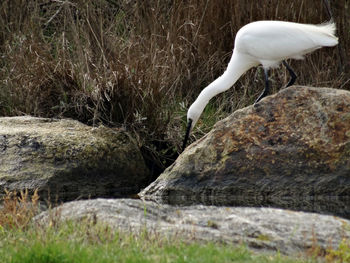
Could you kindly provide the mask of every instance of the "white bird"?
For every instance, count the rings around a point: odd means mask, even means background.
[[[205,107],[211,98],[227,90],[249,69],[261,64],[264,68],[265,82],[265,89],[254,103],[256,103],[269,93],[268,70],[271,68],[276,67],[282,62],[286,67],[291,77],[287,87],[292,85],[295,81],[296,75],[285,61],[287,59],[302,59],[304,55],[325,46],[334,46],[338,44],[338,38],[334,35],[336,28],[333,21],[318,25],[304,24],[290,22],[276,21],[256,21],[248,24],[241,28],[236,35],[232,57],[225,72],[205,88],[202,91],[188,110],[187,115],[187,128],[185,138],[183,144],[183,150],[185,149],[189,135],[199,118]]]

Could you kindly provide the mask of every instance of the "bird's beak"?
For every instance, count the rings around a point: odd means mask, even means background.
[[[192,121],[193,123],[192,119],[189,119],[187,125],[187,127],[185,137],[183,143],[182,151],[184,151],[186,147],[188,139],[189,139],[189,136],[192,129]]]

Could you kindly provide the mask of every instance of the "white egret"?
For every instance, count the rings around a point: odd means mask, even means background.
[[[205,107],[211,98],[227,90],[249,69],[261,64],[264,68],[265,82],[265,88],[255,102],[256,103],[269,93],[268,70],[271,68],[276,67],[282,62],[287,69],[291,77],[287,87],[295,83],[296,75],[285,61],[287,59],[302,59],[304,55],[325,46],[335,46],[338,42],[338,38],[334,35],[336,27],[333,21],[318,25],[304,24],[290,22],[276,21],[256,21],[248,24],[241,28],[236,35],[232,57],[225,72],[205,88],[202,91],[188,110],[187,115],[187,128],[185,138],[183,144],[183,149],[185,149],[189,135],[199,118]]]

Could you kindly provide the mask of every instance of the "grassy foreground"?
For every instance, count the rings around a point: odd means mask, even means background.
[[[304,260],[291,259],[278,254],[272,255],[261,255],[253,254],[246,247],[242,246],[236,247],[222,244],[189,242],[180,241],[173,238],[166,239],[153,235],[149,235],[146,231],[140,235],[124,234],[113,231],[107,227],[79,222],[81,223],[68,223],[64,224],[59,227],[53,227],[41,228],[32,226],[25,230],[13,229],[11,230],[2,228],[0,232],[0,254],[1,262],[16,263],[64,263],[68,262],[81,263],[92,262],[96,263],[119,262],[315,262],[312,259]]]
[[[316,246],[309,251],[305,251],[303,258],[295,256],[294,258],[284,256],[278,253],[267,254],[255,253],[249,250],[244,244],[238,245],[204,242],[193,240],[184,240],[176,236],[163,236],[145,229],[139,233],[125,231],[121,232],[93,220],[70,221],[58,223],[53,215],[49,224],[43,225],[33,222],[33,217],[39,213],[38,195],[35,193],[31,196],[26,192],[17,193],[7,192],[5,196],[1,201],[0,212],[0,262],[13,263],[81,263],[92,262],[96,263],[119,262],[260,262],[350,262],[350,242],[345,239],[337,250],[322,251]]]

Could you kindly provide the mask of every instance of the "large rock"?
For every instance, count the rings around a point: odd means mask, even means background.
[[[215,125],[211,132],[188,147],[184,153],[153,183],[140,193],[142,198],[175,204],[200,203],[222,205],[268,206],[326,212],[350,217],[350,91],[325,88],[290,87],[264,99],[256,105],[239,110]]]
[[[91,220],[95,223],[106,224],[118,231],[138,233],[146,231],[157,236],[167,237],[172,236],[178,239],[220,242],[231,244],[239,244],[243,243],[254,249],[277,251],[289,254],[304,253],[313,248],[324,250],[328,248],[336,249],[343,238],[348,239],[350,235],[349,229],[350,221],[331,216],[269,208],[220,207],[204,206],[200,205],[185,207],[175,207],[167,205],[158,205],[152,202],[144,202],[140,200],[114,199],[98,199],[94,200],[77,201],[66,203],[52,210],[41,214],[35,218],[35,222],[41,225],[48,225],[54,223],[61,223],[67,220]]]
[[[59,120],[29,117],[0,118],[0,194],[5,188],[9,190],[38,189],[40,197],[47,198],[49,194],[52,200],[72,200],[77,198],[98,197],[120,197],[137,193],[140,189],[147,182],[148,172],[141,154],[135,142],[126,132],[103,127],[93,128],[72,120]]]

